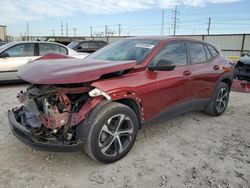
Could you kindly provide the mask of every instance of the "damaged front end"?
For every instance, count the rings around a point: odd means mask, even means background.
[[[12,133],[20,140],[31,147],[42,150],[65,151],[73,151],[81,149],[85,139],[83,132],[85,127],[87,127],[85,120],[89,112],[104,99],[103,94],[92,96],[98,89],[80,84],[76,85],[65,85],[61,86],[51,85],[30,85],[25,92],[21,91],[18,95],[18,100],[22,103],[21,107],[15,108],[8,112],[8,116]]]

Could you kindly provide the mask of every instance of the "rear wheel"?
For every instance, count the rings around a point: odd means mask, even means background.
[[[138,125],[138,120],[133,110],[127,106],[116,102],[112,102],[106,104],[100,108],[97,112],[93,111],[90,115],[87,121],[89,121],[91,127],[88,133],[85,145],[85,150],[92,158],[97,160],[101,162],[109,163],[114,162],[120,159],[126,155],[132,147],[135,141],[137,133]]]
[[[227,84],[223,82],[220,82],[217,87],[212,100],[208,107],[205,110],[206,113],[210,115],[217,116],[221,115],[226,109],[229,101],[229,88]]]

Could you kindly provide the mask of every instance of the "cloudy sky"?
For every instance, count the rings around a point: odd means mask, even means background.
[[[122,35],[159,35],[161,32],[161,27],[162,9],[165,13],[164,30],[164,35],[172,34],[173,30],[172,23],[174,5],[178,6],[178,24],[177,34],[205,34],[208,23],[208,18],[211,17],[211,33],[250,33],[250,0],[118,0],[87,0],[89,1],[80,0],[1,0],[0,11],[0,25],[7,25],[8,29],[8,34],[16,36],[25,35],[26,31],[26,25],[28,22],[30,35],[57,35],[61,35],[61,23],[62,21],[65,35],[66,23],[68,23],[68,29],[69,35],[73,35],[74,28],[76,28],[76,35],[89,35],[91,26],[93,30],[93,34],[99,34],[104,32],[106,24],[110,32],[118,33],[118,24],[121,24],[122,31]]]

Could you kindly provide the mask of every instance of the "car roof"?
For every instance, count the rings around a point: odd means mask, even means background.
[[[124,39],[140,39],[157,40],[161,41],[170,40],[178,40],[193,41],[202,42],[206,42],[204,41],[203,41],[196,39],[191,38],[183,36],[139,36],[135,37],[129,37]]]
[[[108,43],[106,41],[100,40],[75,40],[71,42],[79,42],[77,43],[84,42],[103,42]]]
[[[65,46],[62,44],[53,42],[41,41],[15,41],[13,42],[9,42],[14,45],[17,44],[33,43],[42,43],[55,44]]]

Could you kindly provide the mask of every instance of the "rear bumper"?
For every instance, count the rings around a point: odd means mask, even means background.
[[[18,122],[17,121],[15,117],[14,111],[12,110],[13,111],[8,111],[8,116],[10,129],[13,135],[22,142],[27,145],[35,149],[40,150],[46,151],[63,152],[69,152],[78,151],[83,149],[83,142],[79,142],[74,144],[66,144],[62,142],[42,141],[41,141],[28,129]]]

